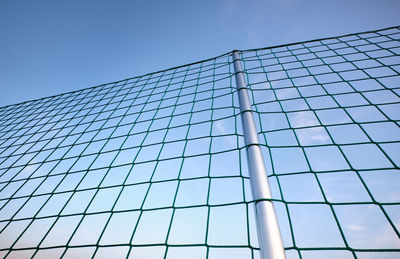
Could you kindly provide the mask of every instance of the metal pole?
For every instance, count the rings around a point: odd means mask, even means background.
[[[273,205],[271,201],[264,199],[271,199],[271,195],[265,166],[261,150],[259,145],[259,141],[254,119],[251,110],[252,110],[250,100],[247,91],[243,70],[240,59],[239,53],[237,50],[233,52],[234,67],[236,78],[242,122],[243,131],[248,160],[248,165],[251,187],[253,196],[256,201],[255,206],[257,229],[261,255],[262,259],[281,259],[286,258],[281,237],[280,232]]]

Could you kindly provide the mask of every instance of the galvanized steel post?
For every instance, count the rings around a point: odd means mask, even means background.
[[[234,67],[238,92],[244,138],[245,142],[248,160],[248,165],[251,187],[254,199],[257,200],[255,204],[257,229],[261,254],[263,259],[281,259],[286,258],[284,250],[281,236],[274,208],[272,202],[268,199],[272,199],[265,166],[261,150],[259,145],[259,141],[254,119],[245,81],[242,65],[240,59],[239,51],[233,51],[233,55]]]

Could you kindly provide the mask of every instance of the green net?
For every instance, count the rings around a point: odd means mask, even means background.
[[[372,258],[377,257],[394,258],[399,256],[400,241],[399,237],[400,215],[400,176],[398,171],[400,162],[400,132],[399,125],[400,111],[399,94],[400,48],[398,27],[385,30],[277,47],[244,52],[243,62],[253,97],[254,109],[258,118],[259,136],[265,147],[265,154],[276,201],[286,251],[290,257],[325,258],[349,257]]]
[[[95,87],[0,108],[0,257],[7,258],[260,258],[251,190],[231,52],[216,58]],[[399,126],[400,112],[400,29],[395,27],[377,31],[268,48],[242,51],[241,59],[248,85],[285,250],[288,258],[371,258],[375,257],[398,258],[400,250],[400,130]]]

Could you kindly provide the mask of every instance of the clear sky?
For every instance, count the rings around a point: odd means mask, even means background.
[[[255,48],[383,28],[400,24],[400,2],[395,0],[339,0],[331,1],[291,0],[259,0],[237,1],[232,0],[176,1],[121,1],[87,0],[52,1],[46,0],[30,1],[2,0],[0,6],[0,106],[26,101],[114,81],[209,58],[236,49]]]
[[[253,258],[253,249],[258,246],[246,151],[231,56],[224,55],[211,60],[125,81],[117,86],[110,84],[8,108],[0,108],[0,258],[89,258],[122,258],[129,254],[129,259],[152,258]],[[241,58],[254,116],[285,248],[289,259],[310,258],[398,258],[400,247],[400,80],[400,27],[393,29],[276,48],[242,52]],[[7,7],[10,12],[2,11],[13,26],[3,28],[9,35],[2,40],[5,66],[0,71],[9,72],[10,82],[6,83],[1,97],[10,103],[64,92],[137,75],[218,55],[236,48],[242,49],[266,46],[393,26],[398,7],[392,4],[385,11],[365,1],[356,6],[348,3],[341,6],[313,6],[293,1],[265,7],[260,3],[251,2],[244,6],[226,2],[208,9],[207,3],[201,6],[164,5],[152,13],[152,7],[120,5],[116,8],[105,4],[54,6],[49,3],[42,6]],[[341,17],[341,8],[349,15]]]

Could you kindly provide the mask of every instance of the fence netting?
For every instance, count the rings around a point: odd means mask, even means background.
[[[235,77],[231,52],[215,58],[95,87],[0,108],[0,258],[260,258],[253,199],[251,192]],[[400,56],[400,28],[394,27],[382,30],[267,48],[241,51],[241,59],[250,96],[286,254],[288,258],[398,258],[400,254]]]

